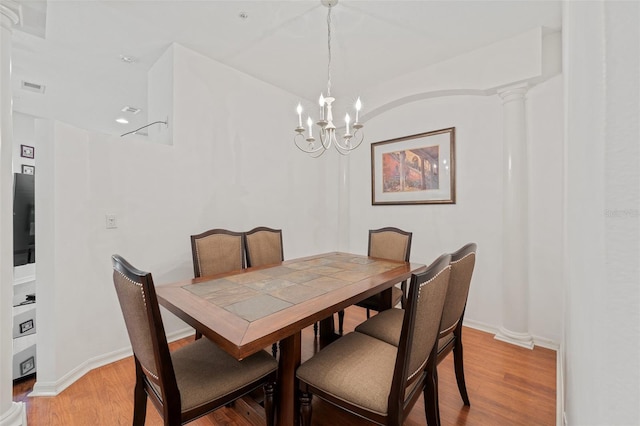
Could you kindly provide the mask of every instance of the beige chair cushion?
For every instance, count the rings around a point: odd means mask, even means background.
[[[206,338],[201,338],[171,353],[177,384],[181,395],[182,411],[191,409],[230,393],[249,383],[267,375],[277,369],[277,361],[265,351],[261,351],[241,361],[237,360]],[[159,393],[159,387],[155,386],[157,392]]]
[[[404,309],[399,309],[395,308],[382,311],[359,325],[355,329],[355,331],[374,337],[387,343],[396,346],[399,344],[401,330],[405,312]]]
[[[357,303],[358,306],[365,308],[371,309],[376,311],[379,310],[382,304],[382,293],[378,293],[365,299]],[[402,300],[403,295],[403,291],[395,286],[390,289],[392,289],[392,306],[398,305]]]
[[[355,331],[375,338],[398,347],[404,313],[404,309],[388,309],[370,318],[356,327]],[[438,346],[438,352],[456,337],[451,333],[439,339]]]
[[[388,411],[388,402],[393,376],[397,354],[397,347],[388,344],[372,337],[359,333],[349,333],[325,348],[300,366],[297,371],[297,377],[301,380],[336,398],[346,401],[354,405],[381,415],[386,415]]]

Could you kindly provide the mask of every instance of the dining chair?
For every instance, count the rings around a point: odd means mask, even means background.
[[[244,234],[244,240],[246,255],[247,267],[255,267],[282,262],[284,259],[282,237],[282,231],[279,229],[274,229],[266,227],[257,227]],[[275,342],[272,346],[272,353],[275,359],[277,355],[278,346]]]
[[[311,398],[315,395],[331,404],[381,425],[402,425],[420,395],[424,394],[425,400],[430,400],[433,393],[437,394],[437,386],[435,362],[437,337],[450,275],[450,254],[439,256],[424,272],[412,275],[406,309],[397,311],[403,312],[400,343],[396,346],[359,332],[349,333],[324,348],[297,369],[302,426],[310,426],[312,413]],[[425,410],[428,426],[438,425],[438,419],[429,416],[433,413]]]
[[[194,273],[194,277],[208,276],[242,269],[246,266],[244,258],[245,254],[243,233],[230,231],[223,229],[212,229],[199,234],[190,236],[191,243]],[[201,333],[196,331],[195,339],[203,337]]]
[[[274,229],[266,227],[257,227],[245,233],[245,240],[247,267],[253,267],[282,262],[284,258],[283,252],[282,233],[281,229]]]
[[[260,351],[240,361],[235,359],[206,338],[194,341],[172,352],[169,349],[151,274],[135,268],[119,255],[112,255],[113,280],[133,351],[136,379],[134,390],[134,402],[133,425],[145,425],[147,398],[149,398],[164,420],[164,424],[173,426],[186,423],[228,404],[262,386],[264,390],[264,403],[267,425],[274,425],[274,399],[277,363],[267,352]]]
[[[454,358],[454,366],[457,384],[464,405],[470,406],[464,375],[462,335],[462,325],[472,276],[475,264],[477,247],[476,243],[468,243],[453,253],[451,253],[451,275],[438,338],[437,359],[437,365],[452,351]],[[358,332],[363,333],[393,345],[399,345],[403,315],[401,309],[383,311],[354,328]],[[436,394],[436,399],[429,404],[425,403],[427,409],[436,412],[432,415],[439,417],[439,411]]]
[[[240,269],[244,269],[245,264],[244,255],[244,242],[243,233],[230,231],[223,229],[213,229],[191,236],[191,242],[194,272],[195,277],[214,275]]]
[[[369,231],[368,248],[368,256],[390,260],[409,261],[411,248],[412,232],[408,232],[394,227],[386,227]],[[366,317],[370,319],[370,310],[381,311],[383,303],[382,298],[382,292],[356,303],[356,306],[362,307],[366,309]],[[403,281],[400,288],[394,286],[391,288],[392,292],[392,306],[396,306],[399,302],[404,308],[406,291],[406,281]],[[338,312],[339,334],[343,335],[344,314],[344,310]]]

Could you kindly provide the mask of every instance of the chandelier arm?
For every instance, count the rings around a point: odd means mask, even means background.
[[[357,139],[358,139],[358,135],[360,136],[358,141],[354,144],[352,144],[351,149],[352,150],[354,150],[358,148],[363,141],[364,139],[364,132],[359,129],[354,131],[353,138],[352,140]]]
[[[346,152],[349,152],[356,149],[362,142],[364,137],[363,138],[363,133],[360,132],[360,129],[356,129],[349,139],[349,142],[350,142],[356,138],[360,133],[361,135],[357,143],[353,144],[349,143],[347,146],[347,144],[341,144],[336,141],[336,146],[340,148],[342,150]]]
[[[313,155],[315,154],[310,154],[311,157],[315,159],[315,158],[319,158],[321,156],[326,152],[328,151],[325,149],[319,152],[320,153]]]
[[[325,150],[331,149],[330,148],[332,144],[332,139],[334,139],[335,141],[335,137],[332,138],[332,132],[325,129],[321,129],[319,135],[319,136],[321,143]]]
[[[299,138],[297,137],[301,137],[304,140],[306,140],[303,135],[299,133],[299,134],[295,135],[294,138],[294,143],[297,148],[303,152],[310,154],[316,153],[320,151],[324,152],[328,148],[325,148],[323,144],[319,147],[314,149],[306,149],[299,145]]]

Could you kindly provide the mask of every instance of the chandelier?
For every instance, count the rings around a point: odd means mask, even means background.
[[[303,109],[299,102],[296,110],[298,115],[298,125],[295,129],[294,143],[303,152],[310,154],[315,158],[319,157],[333,145],[340,154],[347,155],[362,143],[364,136],[360,131],[364,125],[359,122],[359,113],[362,105],[359,96],[355,104],[355,119],[352,125],[349,113],[345,114],[345,132],[340,143],[336,134],[336,127],[333,122],[333,116],[332,105],[335,100],[331,95],[331,9],[337,4],[339,0],[321,0],[322,4],[328,8],[327,17],[328,39],[327,96],[321,93],[319,99],[320,119],[315,123],[318,127],[317,133],[320,140],[319,146],[316,146],[316,140],[313,135],[313,121],[310,115],[307,116],[307,128],[303,127],[302,118]]]

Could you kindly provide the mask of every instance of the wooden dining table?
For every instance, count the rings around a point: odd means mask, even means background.
[[[297,381],[294,373],[301,362],[301,331],[319,321],[321,346],[337,338],[334,328],[333,314],[377,293],[383,293],[383,303],[391,308],[391,287],[424,269],[426,265],[374,258],[350,253],[331,252],[260,267],[254,267],[222,274],[157,286],[156,291],[160,304],[239,360],[279,342],[278,392],[277,425],[298,425]]]

